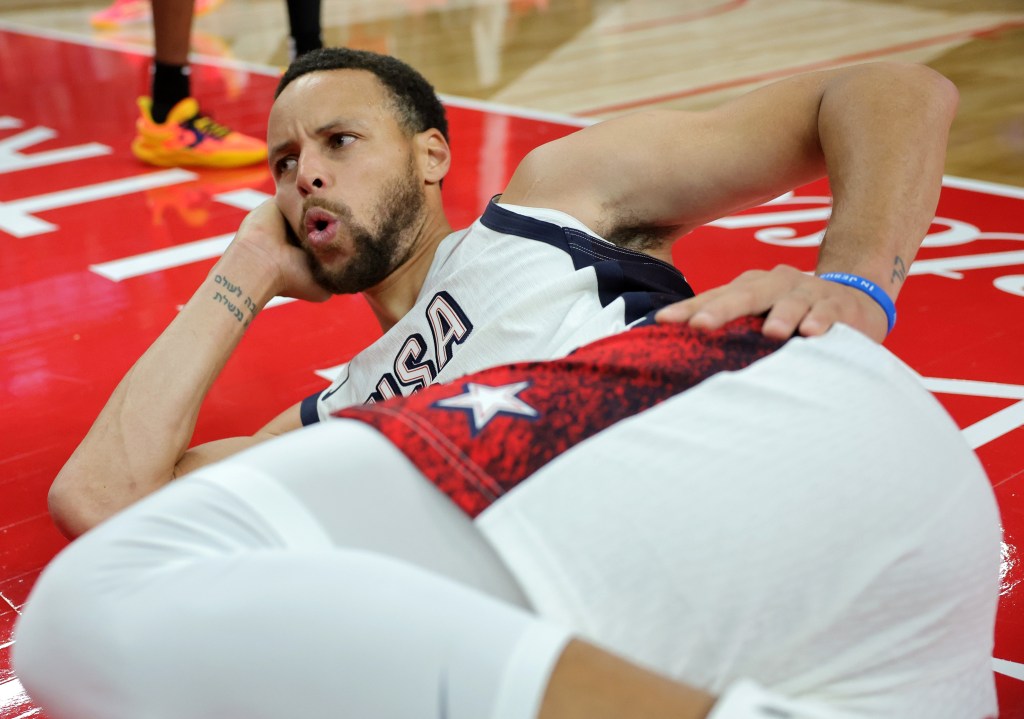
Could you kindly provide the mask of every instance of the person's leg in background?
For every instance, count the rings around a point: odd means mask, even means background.
[[[321,20],[321,0],[287,0],[287,7],[290,29],[290,61],[306,53],[323,47]]]
[[[90,23],[95,29],[103,31],[114,31],[126,26],[150,22],[152,17],[151,0],[115,0],[110,5],[103,9],[94,13],[90,17]],[[211,11],[220,5],[224,0],[195,0],[194,7],[195,16],[201,16]]]
[[[191,88],[189,58],[194,5],[192,0],[152,0],[154,47],[151,88],[152,96],[139,99],[140,117],[137,123],[137,135],[132,144],[133,155],[144,162],[159,166],[239,167],[264,161],[267,153],[266,142],[230,129],[201,112]]]
[[[186,0],[152,0],[154,43],[154,60],[151,68],[152,114],[154,121],[163,123],[175,105],[191,95],[189,56],[191,45],[191,33],[194,16],[193,3]]]

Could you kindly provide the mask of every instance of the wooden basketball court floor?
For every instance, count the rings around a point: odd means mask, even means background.
[[[993,660],[1003,719],[1024,718],[1024,247],[1024,4],[1019,0],[676,0],[323,0],[326,42],[389,52],[417,65],[446,97],[451,117],[455,166],[444,191],[451,218],[458,227],[471,221],[529,148],[605,116],[657,106],[700,109],[794,72],[882,59],[923,62],[949,75],[961,90],[961,108],[951,139],[945,186],[934,223],[900,300],[900,322],[886,344],[917,371],[961,427],[989,474],[1004,519],[1004,563]],[[159,169],[139,165],[129,153],[136,96],[145,92],[150,28],[143,23],[101,33],[89,27],[88,17],[104,6],[97,0],[0,0],[0,508],[0,719],[42,716],[24,694],[10,664],[13,625],[39,571],[64,543],[45,515],[45,490],[124,372],[166,325],[207,271],[243,215],[273,188],[265,167],[225,171]],[[327,384],[326,376],[379,333],[362,299],[349,297],[316,306],[284,301],[263,314],[213,389],[197,430],[197,440],[250,432],[284,407]],[[217,119],[253,134],[262,134],[277,74],[287,59],[284,0],[225,0],[195,23],[195,93]],[[678,243],[675,259],[698,291],[726,281],[743,269],[785,262],[809,270],[829,208],[827,186],[819,182],[769,205],[711,223]]]

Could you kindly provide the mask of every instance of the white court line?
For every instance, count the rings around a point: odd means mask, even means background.
[[[942,186],[971,190],[986,194],[1008,197],[1018,199],[1024,199],[1024,188],[993,182],[943,175]]]
[[[439,97],[445,105],[511,116],[526,119],[537,120],[578,127],[583,127],[595,124],[600,120],[577,117],[546,111],[513,106],[494,102],[439,93]]]
[[[996,268],[1024,264],[1024,250],[1002,252],[970,254],[951,257],[943,257],[915,260],[910,268],[909,275],[915,275],[932,274],[949,279],[962,279],[962,270]]]
[[[962,434],[972,449],[976,449],[1024,425],[1024,401],[1019,401],[1004,408],[961,430]],[[922,382],[930,392],[969,396],[1024,400],[1024,386],[991,382],[923,377]]]
[[[118,282],[136,277],[218,257],[222,254],[234,237],[234,232],[193,242],[89,266],[90,271],[114,282]],[[281,297],[274,297],[263,308],[268,309],[295,302],[295,298]],[[179,304],[178,311],[183,308]]]
[[[234,232],[201,240],[89,266],[89,270],[115,282],[220,256],[233,238]],[[272,195],[248,188],[217,194],[214,199],[224,204],[244,210],[252,210]]]
[[[298,301],[297,298],[276,296],[266,303],[263,309],[265,310]]]
[[[73,146],[35,152],[27,155],[19,153],[24,149],[57,137],[58,133],[50,128],[38,126],[0,140],[0,175],[13,172],[45,166],[58,164],[105,155],[112,153],[112,148],[103,144],[94,142]]]
[[[994,671],[1024,682],[1024,664],[996,658],[993,658],[993,667]]]
[[[0,30],[45,39],[148,57],[154,54],[151,46],[112,40],[104,40],[77,35],[66,31],[47,29],[0,20]],[[229,69],[242,70],[268,76],[279,76],[280,70],[276,67],[233,59],[229,59],[199,54],[191,54],[192,64],[204,64]]]
[[[270,199],[272,195],[256,190],[248,188],[244,188],[236,190],[230,191],[218,194],[213,199],[224,204],[240,209],[248,211],[252,210],[262,204],[265,200]]]
[[[32,236],[56,230],[57,226],[33,216],[33,213],[122,196],[142,191],[181,183],[197,179],[197,174],[181,169],[170,169],[40,195],[0,203],[0,230],[19,238]]]
[[[983,397],[1014,399],[1024,399],[1024,386],[991,382],[942,378],[934,378],[924,377],[922,380],[926,388],[933,392]]]
[[[276,296],[265,304],[263,310],[266,310],[298,301],[296,298]],[[177,305],[176,310],[180,312],[184,307],[184,305]]]
[[[107,262],[90,265],[89,270],[115,282],[221,256],[235,234],[231,233]],[[230,206],[245,210],[252,210],[272,195],[248,188],[218,194],[214,199]],[[266,304],[264,310],[294,302],[295,298],[275,297]]]
[[[830,216],[832,211],[831,206],[826,208],[786,211],[761,214],[737,215],[720,218],[707,223],[708,225],[730,229],[737,229],[763,226],[827,220]],[[803,201],[806,199],[796,196],[794,201]]]
[[[197,179],[200,175],[184,170],[175,169],[149,173],[93,184],[88,184],[83,187],[74,187],[46,194],[3,203],[4,207],[13,208],[25,212],[38,212],[103,200],[120,197],[141,191]]]
[[[971,448],[976,449],[1023,426],[1024,426],[1024,400],[1009,406],[963,429],[962,433]]]
[[[26,693],[19,680],[15,678],[9,681],[0,684],[0,707],[7,707],[12,705],[18,700],[26,698]]]
[[[89,270],[115,282],[212,258],[221,255],[235,234],[231,233],[128,257],[108,262],[90,265]]]
[[[231,233],[107,262],[90,265],[89,270],[115,282],[221,256],[235,234]],[[244,188],[215,195],[214,199],[224,204],[244,210],[251,210],[272,196],[261,191]],[[294,302],[294,298],[274,297],[265,305],[264,309],[269,309]]]
[[[170,169],[50,193],[28,197],[2,203],[6,207],[28,212],[36,212],[66,207],[124,195],[148,189],[152,189],[185,182],[197,179],[197,175],[189,171],[178,169]]]
[[[976,450],[991,441],[1011,432],[1024,425],[1024,401],[1019,401],[961,430],[971,449]],[[995,397],[1003,399],[1024,399],[1024,386],[1017,384],[1006,384],[998,382],[981,382],[974,380],[945,379],[937,377],[923,377],[922,382],[929,391],[945,394],[959,394],[975,397]]]

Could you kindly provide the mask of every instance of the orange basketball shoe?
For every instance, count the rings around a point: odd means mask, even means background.
[[[156,123],[151,117],[151,98],[141,97],[138,101],[141,115],[136,124],[137,134],[131,146],[133,154],[142,161],[156,166],[196,166],[226,168],[246,166],[266,160],[267,148],[263,141],[232,130],[201,114],[196,100],[190,97],[182,100],[173,107],[164,123]]]
[[[90,22],[94,28],[102,30],[114,29],[126,25],[150,21],[151,15],[151,0],[115,0],[110,6],[90,16]],[[221,4],[222,0],[195,0],[194,15],[198,17],[212,10]]]

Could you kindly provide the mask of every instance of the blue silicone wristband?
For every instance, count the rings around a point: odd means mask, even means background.
[[[896,321],[896,310],[894,302],[888,294],[874,283],[862,277],[846,273],[828,273],[820,275],[820,278],[849,286],[864,292],[880,305],[886,315],[888,324],[887,333],[893,329]]]

